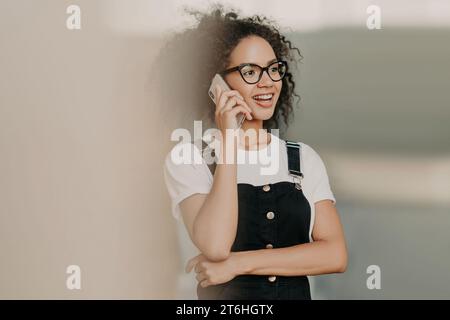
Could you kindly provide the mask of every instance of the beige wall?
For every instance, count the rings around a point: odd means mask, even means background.
[[[162,184],[161,156],[167,148],[168,139],[159,139],[162,125],[157,110],[148,93],[148,79],[151,60],[158,46],[150,39],[123,37],[111,34],[102,26],[100,2],[76,1],[82,7],[82,30],[70,31],[65,27],[66,8],[72,1],[0,1],[0,8],[0,230],[0,298],[173,298],[179,264],[177,240],[173,221],[168,211],[167,195]],[[70,291],[66,287],[66,267],[72,264],[81,266],[82,289]]]

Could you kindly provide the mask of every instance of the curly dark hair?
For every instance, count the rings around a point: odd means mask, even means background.
[[[272,47],[277,58],[288,62],[288,70],[282,81],[282,89],[273,116],[262,123],[265,129],[279,128],[281,117],[287,128],[293,110],[294,96],[299,102],[301,98],[295,91],[295,82],[290,68],[298,63],[303,57],[298,49],[280,33],[275,22],[264,16],[256,15],[249,17],[242,17],[233,9],[225,10],[221,4],[214,4],[208,13],[187,8],[183,9],[196,19],[197,25],[175,34],[160,51],[155,66],[159,70],[158,83],[158,91],[163,97],[164,108],[170,110],[172,105],[182,103],[184,107],[200,108],[200,112],[207,115],[207,120],[214,121],[214,105],[207,93],[211,80],[215,74],[227,67],[231,53],[241,40],[249,36],[259,36],[265,39]],[[298,53],[298,59],[294,56]]]

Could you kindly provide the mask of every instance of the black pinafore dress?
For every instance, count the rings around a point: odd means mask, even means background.
[[[289,173],[293,176],[293,182],[286,181],[257,186],[244,183],[238,183],[238,219],[237,234],[231,252],[241,251],[287,247],[310,242],[309,235],[311,216],[311,208],[302,190],[301,183],[303,176],[300,166],[301,147],[299,143],[286,141]],[[230,300],[254,299],[261,300],[268,299],[272,300],[311,299],[309,282],[307,276],[249,275],[240,275],[228,282],[203,288],[198,282],[197,289],[198,299]]]

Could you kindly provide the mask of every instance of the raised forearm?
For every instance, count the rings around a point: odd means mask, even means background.
[[[234,147],[234,159],[233,163],[225,163],[222,158],[226,156],[226,153],[222,152],[220,161],[216,168],[213,184],[211,190],[197,216],[194,223],[194,231],[195,241],[200,250],[211,260],[223,260],[228,257],[237,232],[238,212],[237,172],[236,155],[236,144]]]
[[[344,272],[347,264],[347,253],[344,241],[334,240],[321,240],[284,248],[272,249],[266,249],[237,252],[233,253],[235,260],[237,269],[239,274],[270,275],[290,276],[311,275]]]

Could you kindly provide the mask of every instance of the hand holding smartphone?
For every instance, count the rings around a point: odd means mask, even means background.
[[[215,104],[216,102],[217,104],[215,94],[216,96],[215,89],[216,85],[219,85],[222,90],[222,91],[227,90],[231,90],[223,78],[218,74],[216,74],[213,79],[210,87],[208,91],[209,95]],[[241,113],[240,112],[237,116],[237,120],[238,128],[240,128],[245,118],[245,114]]]

